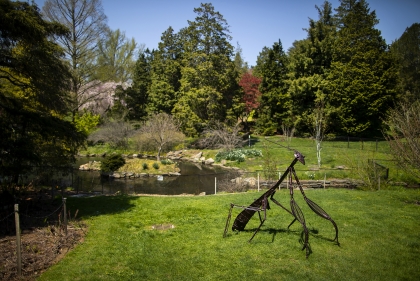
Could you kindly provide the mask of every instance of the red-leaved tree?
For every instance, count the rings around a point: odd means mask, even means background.
[[[244,93],[243,97],[243,101],[245,105],[245,111],[242,116],[242,121],[248,128],[248,122],[247,124],[248,119],[253,111],[259,107],[259,103],[258,101],[261,94],[258,89],[261,82],[261,79],[257,77],[252,75],[252,72],[248,71],[243,74],[239,82],[240,87],[242,87]]]

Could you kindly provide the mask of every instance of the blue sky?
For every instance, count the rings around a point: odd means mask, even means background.
[[[203,3],[212,3],[216,11],[223,15],[230,27],[232,39],[231,43],[235,48],[238,42],[241,47],[244,59],[250,65],[255,65],[256,60],[263,47],[271,47],[275,41],[281,40],[285,51],[292,46],[293,41],[306,38],[306,33],[303,29],[309,26],[308,18],[319,19],[315,5],[321,6],[324,0],[215,0],[211,1],[199,0],[102,0],[104,11],[108,18],[108,24],[111,29],[124,31],[127,37],[133,37],[138,44],[143,44],[150,49],[157,48],[162,33],[170,26],[177,32],[182,28],[188,26],[188,20],[193,21],[197,15],[192,11]],[[420,0],[366,0],[371,10],[375,10],[380,23],[375,27],[382,32],[383,37],[389,45],[401,36],[407,27],[415,23],[420,23]],[[333,8],[337,8],[340,2],[336,0],[329,0]],[[35,0],[41,9],[45,0]]]

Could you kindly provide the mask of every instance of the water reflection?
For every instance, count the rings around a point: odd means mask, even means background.
[[[179,165],[181,176],[164,176],[158,180],[157,176],[153,176],[141,178],[127,179],[119,179],[101,178],[99,171],[81,171],[75,170],[73,176],[73,188],[79,192],[97,192],[107,194],[113,194],[117,192],[125,194],[152,194],[169,195],[192,194],[198,195],[203,192],[207,194],[215,194],[215,181],[221,181],[232,176],[227,170],[217,166],[209,166],[193,163],[180,161]],[[102,159],[88,158],[82,158],[77,161],[75,168],[92,160],[100,161]]]

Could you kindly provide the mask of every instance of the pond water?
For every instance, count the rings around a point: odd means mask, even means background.
[[[192,194],[197,195],[203,192],[207,194],[215,194],[215,181],[225,180],[234,176],[226,169],[216,166],[211,166],[188,162],[181,161],[177,163],[180,170],[181,176],[162,176],[159,181],[157,176],[152,176],[140,178],[128,179],[121,179],[101,178],[99,171],[80,171],[75,169],[71,179],[73,188],[79,192],[95,192],[107,194],[113,194],[117,192],[125,194],[150,194],[169,195]],[[75,164],[75,168],[90,161],[100,161],[104,158],[79,158]]]

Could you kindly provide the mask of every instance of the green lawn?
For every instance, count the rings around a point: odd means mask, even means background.
[[[311,234],[309,240],[312,252],[307,260],[300,241],[302,229],[297,222],[287,231],[287,226],[292,220],[292,216],[272,203],[267,221],[251,243],[247,242],[259,223],[257,215],[252,218],[243,232],[237,233],[229,231],[228,237],[222,238],[230,202],[247,206],[260,195],[255,192],[212,196],[188,197],[152,197],[106,196],[87,198],[68,198],[68,208],[73,213],[78,209],[79,215],[89,226],[88,234],[83,243],[70,252],[66,257],[42,275],[38,280],[263,280],[420,280],[420,204],[420,190],[383,190],[375,192],[341,189],[306,190],[307,196],[322,207],[336,222],[339,228],[340,247],[331,242],[335,232],[331,223],[315,215],[304,202],[301,195],[296,193],[295,197],[304,214]],[[276,193],[275,198],[286,205],[289,200],[289,191],[282,190]],[[165,231],[152,230],[151,225],[171,223],[176,227]],[[234,218],[240,210],[234,209]]]

